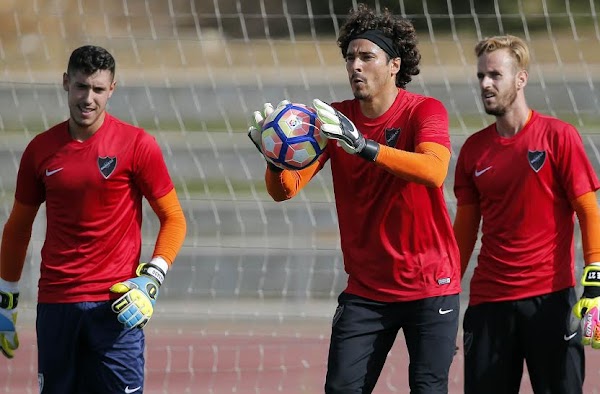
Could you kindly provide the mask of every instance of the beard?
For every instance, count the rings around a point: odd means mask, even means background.
[[[368,98],[369,96],[366,92],[362,91],[354,91],[353,93],[355,98],[359,100],[364,100]]]
[[[486,113],[493,116],[500,117],[506,114],[507,110],[515,101],[517,96],[517,92],[516,88],[512,87],[509,91],[503,94],[498,94],[496,97],[496,105],[493,107],[486,106],[485,101],[484,102],[484,108]]]
[[[370,97],[370,95],[367,89],[366,90],[366,86],[363,86],[362,89],[360,88],[353,87],[353,94],[355,98],[356,99],[360,100],[364,100]]]

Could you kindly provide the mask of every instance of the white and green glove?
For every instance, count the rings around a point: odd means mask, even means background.
[[[263,104],[263,111],[254,111],[251,120],[252,125],[248,128],[248,136],[258,150],[265,159],[270,169],[274,171],[280,172],[284,170],[272,162],[269,158],[265,156],[262,150],[261,138],[262,128],[265,120],[269,115],[275,111],[275,109],[271,103],[268,102]],[[291,102],[287,100],[282,100],[277,106],[277,108],[286,106]]]
[[[161,258],[153,258],[150,263],[140,263],[136,270],[137,277],[131,278],[125,281],[117,283],[111,286],[110,290],[111,292],[123,295],[112,303],[112,309],[117,315],[117,319],[127,328],[143,328],[153,315],[155,302],[159,293],[159,289],[163,282],[168,268],[168,263]]]
[[[320,130],[328,138],[337,140],[339,145],[347,152],[351,154],[355,154],[369,161],[375,161],[379,150],[379,143],[369,139],[365,139],[363,135],[350,120],[345,115],[319,99],[313,99],[313,105],[322,124]]]
[[[580,300],[576,303],[572,309],[572,323],[571,327],[574,332],[581,324],[582,334],[582,341],[583,345],[590,345],[595,349],[600,349],[600,262],[596,262],[588,265],[584,268],[581,284],[585,287]]]
[[[10,282],[0,279],[0,350],[4,355],[6,357],[10,359],[14,357],[14,352],[19,346],[18,334],[16,330],[17,312],[19,293],[17,282]]]

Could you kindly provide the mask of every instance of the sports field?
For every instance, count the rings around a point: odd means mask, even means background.
[[[178,327],[171,323],[159,328],[163,322],[153,321],[147,330],[147,378],[144,393],[152,394],[207,393],[215,394],[236,393],[258,393],[262,394],[301,393],[315,394],[322,391],[326,367],[329,321],[321,319],[296,319],[284,322],[278,321],[255,321],[230,319],[226,321],[190,321]],[[21,331],[22,347],[14,360],[2,366],[0,372],[0,393],[38,393],[35,367],[36,349],[32,330],[26,329]],[[390,354],[374,393],[408,393],[407,366],[408,362],[403,339],[401,334]],[[600,352],[586,350],[586,360],[588,366],[584,394],[600,394],[600,374],[595,366],[600,365]],[[449,394],[462,394],[462,355],[459,350],[450,369]],[[525,375],[525,381],[522,385],[521,394],[533,394]]]
[[[297,35],[293,27],[332,17],[330,12],[318,16],[292,7],[311,2],[266,1],[277,6],[275,11],[247,11],[250,1],[152,1],[8,0],[0,2],[0,226],[5,222],[12,203],[18,162],[27,142],[38,133],[68,116],[61,80],[68,55],[73,48],[88,43],[105,46],[117,57],[117,89],[110,102],[109,112],[152,133],[161,145],[188,220],[188,235],[184,246],[161,291],[155,315],[147,327],[146,393],[242,393],[322,393],[331,320],[339,293],[345,285],[330,174],[327,168],[292,201],[273,203],[264,188],[264,162],[246,136],[249,115],[266,101],[275,103],[284,98],[304,104],[315,98],[331,101],[350,98],[344,67],[334,38],[305,30]],[[456,157],[466,137],[491,121],[481,110],[472,49],[478,37],[505,29],[503,22],[516,19],[521,25],[515,34],[527,35],[535,57],[526,94],[532,108],[572,122],[579,130],[596,172],[600,174],[600,50],[600,31],[596,2],[578,2],[575,12],[570,1],[522,2],[519,12],[503,14],[490,10],[457,14],[427,10],[411,16],[430,26],[420,32],[422,73],[409,84],[409,90],[441,99],[450,114],[452,160],[444,192],[452,218],[456,207],[452,186]],[[34,313],[41,248],[45,232],[43,207],[37,219],[21,283],[21,308],[18,325],[22,345],[12,362],[0,358],[0,393],[38,393]],[[406,350],[400,333],[377,386],[376,393],[408,393]],[[291,29],[288,35],[273,35],[262,26],[252,34],[228,34],[228,25],[250,26],[252,21],[263,23],[273,17]],[[600,393],[600,351],[587,350],[586,394]],[[144,257],[151,253],[158,224],[148,206],[144,209]],[[450,394],[462,393],[462,354],[459,348],[451,369]],[[576,233],[577,277],[581,274],[581,243]],[[482,21],[497,23],[496,30],[484,30]],[[466,285],[461,298],[464,312],[469,290]],[[521,394],[532,393],[525,376]],[[528,30],[527,20],[543,28]],[[560,10],[548,6],[561,2]]]

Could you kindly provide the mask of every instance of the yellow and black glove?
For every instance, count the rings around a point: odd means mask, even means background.
[[[140,263],[136,271],[137,276],[115,284],[111,286],[110,291],[119,294],[124,294],[112,303],[112,309],[117,315],[117,319],[127,328],[143,328],[152,316],[154,311],[154,306],[159,293],[159,289],[165,278],[166,272],[158,266],[150,263]]]
[[[573,320],[572,328],[576,328],[580,323],[582,330],[582,343],[596,349],[600,349],[600,262],[596,262],[588,265],[584,268],[581,284],[585,287],[580,300],[576,303],[572,309],[572,314]]]
[[[19,294],[18,288],[16,282],[8,282],[0,278],[0,350],[6,357],[10,359],[14,357],[14,352],[19,346],[19,341],[16,329],[17,313]]]

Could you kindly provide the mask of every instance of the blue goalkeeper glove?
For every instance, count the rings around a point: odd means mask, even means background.
[[[600,349],[600,262],[596,262],[590,264],[584,268],[584,272],[580,283],[584,286],[584,290],[580,300],[576,303],[572,309],[572,323],[571,327],[574,332],[581,324],[582,332],[582,341],[583,345],[590,345],[595,349]]]
[[[154,306],[159,293],[159,289],[163,282],[165,277],[168,264],[161,259],[165,264],[161,266],[150,263],[140,263],[136,270],[138,276],[112,285],[110,289],[111,292],[123,295],[112,303],[112,309],[117,315],[117,319],[127,328],[143,328],[152,316],[154,311]]]
[[[248,128],[248,136],[258,150],[267,162],[267,164],[272,171],[281,172],[283,169],[278,166],[266,157],[262,149],[261,139],[262,127],[266,118],[276,110],[271,103],[264,103],[263,107],[263,111],[254,111],[251,121],[252,125]],[[287,100],[282,100],[277,106],[277,108],[285,106],[291,102]]]
[[[0,349],[6,358],[12,359],[14,356],[14,352],[19,346],[18,335],[16,331],[17,310],[19,294],[16,282],[8,282],[0,278]]]
[[[338,146],[342,147],[345,151],[351,154],[355,154],[369,161],[375,161],[379,150],[379,144],[373,140],[365,139],[363,135],[356,127],[351,120],[343,114],[324,102],[318,99],[313,99],[313,105],[322,124],[320,129],[327,138],[338,140]]]

